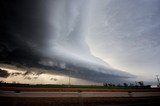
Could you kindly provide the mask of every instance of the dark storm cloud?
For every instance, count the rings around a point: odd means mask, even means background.
[[[116,70],[112,68],[106,63],[99,59],[91,55],[89,48],[86,43],[84,38],[86,26],[86,21],[82,21],[87,19],[85,15],[87,15],[84,8],[83,10],[84,3],[85,4],[83,0],[75,2],[71,1],[68,2],[64,1],[57,1],[35,0],[1,0],[1,4],[0,8],[1,14],[0,24],[1,28],[0,37],[0,63],[6,63],[16,65],[24,65],[28,67],[36,67],[40,68],[53,69],[61,72],[67,75],[69,70],[71,71],[73,76],[85,79],[101,81],[125,78],[132,76],[127,73]],[[48,8],[52,9],[49,11],[53,11],[53,26],[48,19],[49,15]],[[48,46],[52,42],[54,48]],[[98,65],[102,63],[104,65]],[[48,3],[54,3],[52,4]]]
[[[0,59],[1,61],[10,62],[19,62],[24,64],[27,62],[32,64],[36,61],[38,60],[39,53],[37,52],[38,50],[38,48],[43,48],[45,36],[44,36],[47,31],[45,30],[47,30],[45,26],[45,19],[43,19],[44,13],[42,16],[43,11],[39,10],[39,8],[40,2],[36,2],[36,0],[29,0],[25,1],[17,0],[14,1],[10,0],[2,0],[1,3],[1,28],[2,28],[0,34],[0,55],[1,53]]]
[[[5,70],[0,69],[0,77],[7,78],[10,74]]]

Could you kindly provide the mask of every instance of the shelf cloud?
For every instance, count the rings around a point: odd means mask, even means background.
[[[129,66],[135,66],[136,62],[141,58],[142,63],[145,63],[146,57],[151,58],[151,62],[158,54],[160,49],[159,48],[159,19],[156,15],[159,11],[158,5],[158,1],[154,0],[150,2],[146,0],[134,1],[127,0],[123,3],[119,1],[105,0],[98,1],[94,0],[77,0],[79,1],[71,0],[29,0],[25,1],[19,0],[14,1],[8,0],[9,1],[2,0],[0,8],[1,8],[1,24],[0,53],[0,62],[3,63],[15,65],[22,65],[28,67],[44,68],[49,70],[52,69],[67,75],[71,71],[72,76],[79,78],[101,82],[108,81],[123,81],[136,76],[132,75],[133,73],[128,70],[127,71],[122,68],[116,68],[113,64],[111,65],[109,61],[107,63],[107,58],[119,61],[119,65],[125,63]],[[154,56],[151,52],[156,50]],[[140,56],[140,53],[144,54],[146,56]],[[153,63],[156,61],[158,64],[158,58]],[[158,20],[155,22],[152,20]]]

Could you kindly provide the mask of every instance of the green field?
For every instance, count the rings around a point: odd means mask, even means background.
[[[0,84],[1,87],[16,87],[31,88],[89,88],[93,89],[91,88],[106,89],[145,89],[146,88],[147,89],[151,87],[147,86],[126,86],[128,87],[122,86],[110,86],[96,85],[60,85],[56,84],[58,85],[54,84],[37,84],[33,85],[27,84],[19,84],[5,83],[6,84],[2,83],[4,84]]]

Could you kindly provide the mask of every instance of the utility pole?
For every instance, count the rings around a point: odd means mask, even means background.
[[[160,84],[159,75],[156,75],[157,81],[157,87],[160,87]]]

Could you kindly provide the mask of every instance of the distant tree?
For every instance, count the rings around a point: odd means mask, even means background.
[[[105,83],[102,85],[109,87],[117,86],[115,84],[111,83]]]
[[[139,86],[144,86],[144,85],[143,81],[140,81],[138,82]]]
[[[124,86],[127,87],[128,87],[128,84],[127,83],[123,83]]]
[[[105,86],[108,86],[108,84],[106,83],[102,84]]]
[[[115,86],[115,84],[111,83],[109,83],[108,86]]]

